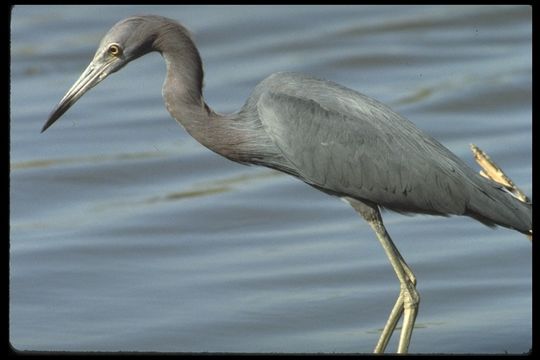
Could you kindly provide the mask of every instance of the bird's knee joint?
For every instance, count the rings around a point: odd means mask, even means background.
[[[416,288],[413,292],[409,292],[405,297],[404,306],[406,308],[417,308],[420,302],[420,296]]]
[[[415,287],[415,283],[411,282],[408,286],[403,286],[401,292],[402,290],[402,294],[404,301],[404,308],[417,308],[420,302],[420,295],[418,291],[417,291]]]

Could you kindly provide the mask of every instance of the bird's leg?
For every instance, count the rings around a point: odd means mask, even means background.
[[[401,314],[404,316],[397,353],[407,353],[418,309],[419,300],[419,295],[415,287],[416,279],[393,243],[384,226],[378,210],[375,211],[374,216],[365,218],[375,232],[385,251],[400,282],[400,294],[390,315],[384,330],[374,352],[382,352],[387,344]]]
[[[376,346],[374,352],[379,353],[383,352],[402,314],[404,315],[403,323],[398,346],[398,353],[407,353],[418,309],[420,298],[415,286],[416,280],[414,275],[393,243],[385,228],[377,206],[373,204],[367,204],[351,198],[344,199],[349,202],[353,207],[370,225],[376,234],[383,247],[400,282],[400,293]]]
[[[393,308],[385,325],[377,343],[374,350],[374,353],[384,353],[387,345],[395,329],[397,324],[403,313],[404,306],[404,302],[403,297],[400,290],[400,294]]]
[[[404,298],[403,291],[400,289],[400,293],[392,310],[375,347],[374,353],[383,353],[395,329],[400,318],[403,313],[404,307]],[[414,275],[397,250],[394,245],[395,250],[399,256],[401,264],[404,270],[407,275],[408,279],[414,287],[416,284],[416,279]]]
[[[383,353],[397,325],[397,324],[403,313],[404,305],[404,301],[403,296],[401,290],[400,293],[393,308],[385,325],[377,343],[374,350],[374,353]],[[409,278],[415,284],[416,284],[414,276],[400,255],[400,261]],[[397,250],[394,245],[394,249]]]

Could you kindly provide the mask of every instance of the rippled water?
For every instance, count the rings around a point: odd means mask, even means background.
[[[371,352],[400,288],[385,255],[370,228],[348,206],[289,177],[265,168],[245,167],[219,157],[194,141],[168,116],[160,96],[165,71],[164,60],[156,53],[139,59],[92,90],[43,135],[39,132],[50,111],[87,65],[102,35],[117,21],[132,14],[153,13],[175,18],[192,30],[205,64],[205,94],[208,104],[221,113],[238,109],[258,82],[274,71],[297,71],[331,79],[383,101],[427,131],[474,167],[468,144],[475,143],[488,152],[527,193],[532,194],[531,163],[532,12],[530,7],[354,6],[16,6],[11,15],[10,342],[18,350],[306,352]],[[387,228],[418,278],[422,301],[410,352],[521,353],[532,347],[531,245],[521,234],[504,229],[492,230],[468,218],[410,217],[384,212]]]

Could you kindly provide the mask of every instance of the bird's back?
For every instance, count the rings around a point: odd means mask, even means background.
[[[499,185],[478,175],[460,159],[430,136],[380,102],[335,83],[296,73],[276,73],[263,80],[255,89],[243,110],[259,118],[265,132],[280,152],[287,164],[279,167],[292,169],[291,173],[311,185],[338,196],[347,196],[369,201],[398,212],[444,215],[454,214],[471,216],[488,225],[500,225],[526,232],[531,229],[531,206],[521,202],[501,189]]]

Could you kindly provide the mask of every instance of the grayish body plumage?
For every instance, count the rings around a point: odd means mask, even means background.
[[[275,73],[259,83],[240,111],[229,115],[220,115],[211,110],[202,97],[203,73],[200,56],[187,30],[172,20],[156,16],[137,16],[120,21],[104,37],[91,63],[61,101],[44,126],[43,132],[88,90],[131,61],[151,51],[159,51],[167,63],[167,76],[163,86],[163,95],[168,111],[192,136],[209,149],[236,162],[267,166],[290,174],[322,191],[345,199],[372,227],[386,252],[401,284],[400,293],[375,350],[382,353],[402,314],[403,324],[398,352],[407,352],[419,302],[419,295],[415,288],[416,279],[388,235],[380,217],[379,206],[399,212],[470,216],[489,226],[501,225],[528,234],[532,227],[532,206],[516,199],[496,183],[481,177],[437,141],[380,102],[332,82],[294,73]]]
[[[275,167],[291,173],[309,184],[336,195],[352,197],[362,201],[368,201],[398,212],[443,215],[469,215],[489,225],[499,225],[514,228],[526,234],[531,227],[530,206],[517,200],[497,184],[480,176],[441,144],[380,102],[332,82],[294,73],[278,73],[270,76],[260,83],[240,113],[240,118],[258,119],[279,156]],[[253,151],[259,151],[255,143]]]

